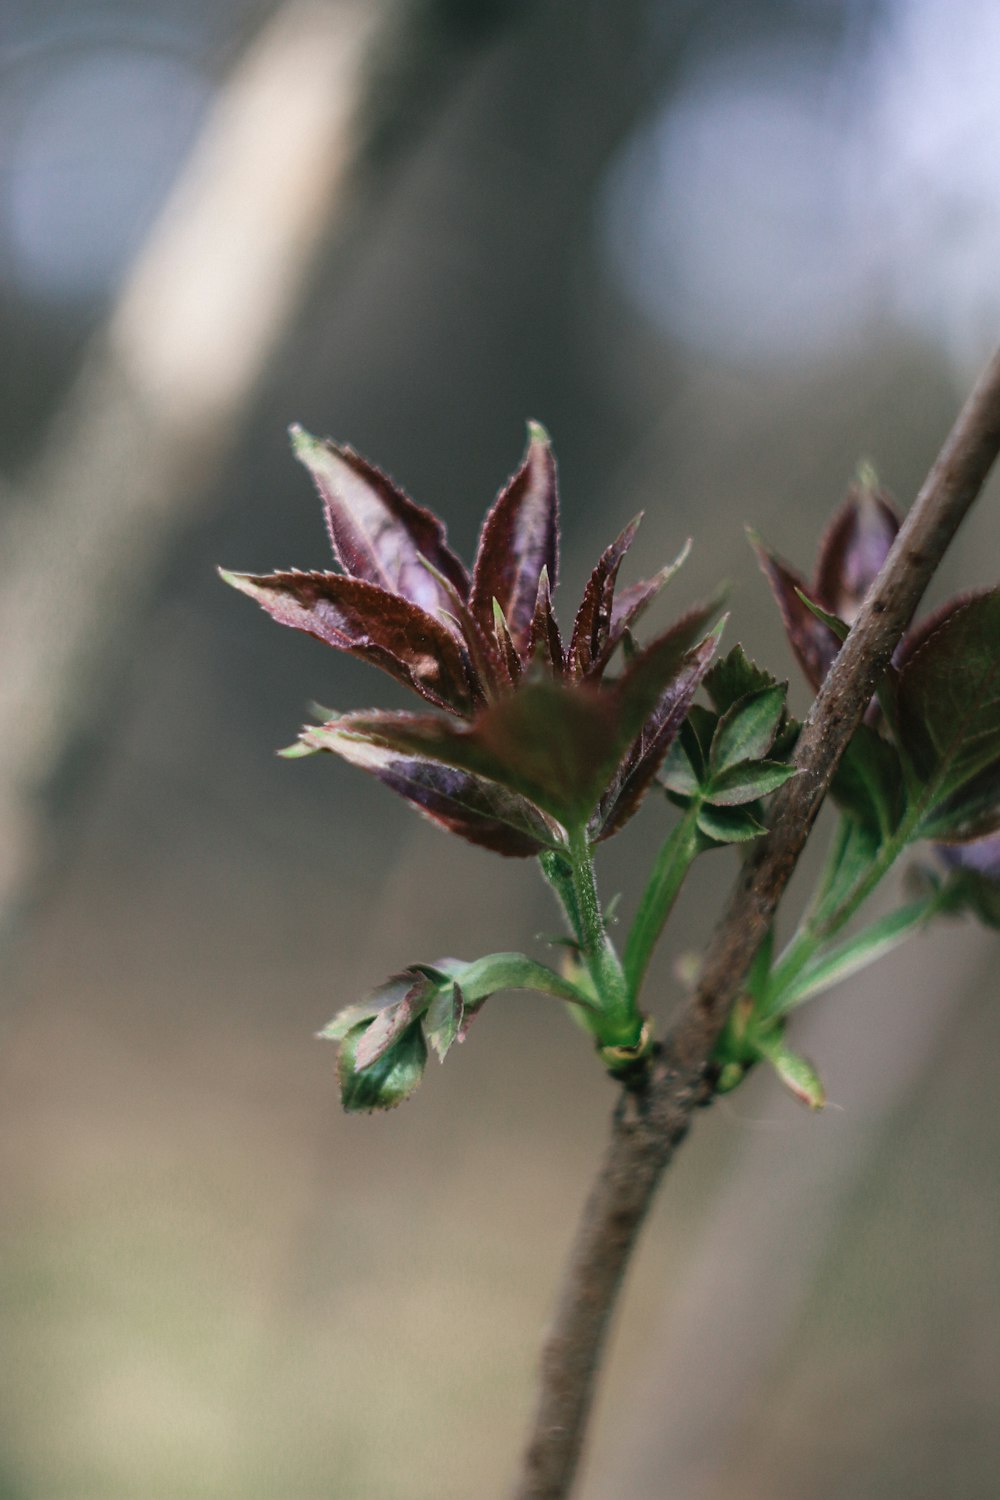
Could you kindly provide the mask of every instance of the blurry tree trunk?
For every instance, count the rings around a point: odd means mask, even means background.
[[[373,6],[354,0],[292,0],[275,11],[224,87],[188,164],[135,265],[107,326],[96,339],[35,460],[9,504],[0,565],[0,945],[5,945],[41,888],[62,796],[78,778],[89,744],[105,736],[100,721],[129,657],[129,642],[165,559],[211,493],[211,482],[235,443],[264,371],[302,303],[319,250],[341,229],[357,183],[360,157],[383,159],[403,146],[390,129],[391,105],[403,101],[421,122],[435,103],[414,73],[413,49],[422,32],[432,29],[434,79],[440,92],[456,57],[441,41],[449,8],[437,2]],[[463,31],[462,44],[476,44],[519,5],[506,0]]]

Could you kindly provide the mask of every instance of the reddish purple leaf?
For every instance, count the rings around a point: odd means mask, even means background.
[[[347,733],[400,754],[430,759],[494,782],[524,796],[567,826],[586,820],[624,747],[617,706],[610,693],[544,681],[525,684],[485,708],[471,725],[460,726],[437,716],[400,713],[350,714]],[[306,743],[319,743],[307,730]]]
[[[611,618],[607,637],[600,652],[593,661],[587,674],[591,679],[600,677],[626,632],[631,630],[639,618],[685,561],[692,544],[688,541],[676,559],[662,569],[650,579],[641,581],[623,590],[612,602]]]
[[[335,556],[347,573],[400,595],[429,612],[448,607],[448,592],[420,559],[425,559],[452,585],[462,598],[468,598],[469,582],[465,567],[446,544],[444,525],[429,511],[416,505],[389,478],[351,449],[315,438],[296,425],[291,430],[296,455],[310,471],[324,503],[329,533]]]
[[[753,544],[763,571],[768,580],[782,616],[788,638],[794,653],[812,687],[817,691],[841,645],[833,632],[812,613],[797,591],[812,597],[813,592],[799,573],[754,538]]]
[[[989,771],[1000,769],[1000,588],[975,595],[948,614],[909,656],[899,674],[897,705],[900,734],[909,757],[939,803],[951,798],[962,786]]]
[[[980,599],[992,591],[983,589],[966,591],[945,601],[908,632],[901,646],[894,657],[894,662],[899,669],[922,648],[934,633],[938,630],[956,614],[974,601]]]
[[[557,580],[557,489],[555,461],[546,433],[536,424],[531,424],[529,446],[522,465],[498,498],[483,524],[473,575],[470,598],[471,610],[487,634],[493,629],[493,599],[499,602],[516,649],[522,656],[527,647],[542,569],[546,567],[553,590]]]
[[[549,669],[555,677],[562,677],[564,670],[564,653],[559,628],[552,607],[547,568],[543,568],[539,581],[538,593],[530,631],[526,657],[529,662],[539,662]]]
[[[221,572],[223,579],[258,602],[278,622],[309,634],[331,646],[375,663],[431,702],[465,715],[476,706],[470,668],[461,643],[447,625],[406,599],[359,579],[332,573],[291,571],[261,576]]]
[[[494,599],[493,604],[494,628],[494,639],[502,672],[508,686],[515,687],[522,676],[522,661],[512,639],[508,625],[498,601]]]
[[[574,623],[569,650],[569,674],[578,677],[585,675],[594,660],[602,655],[610,635],[616,582],[621,563],[635,537],[641,518],[636,517],[604,552],[596,565],[588,582]]]
[[[681,666],[661,695],[654,709],[647,717],[640,732],[620,764],[591,823],[592,836],[596,841],[605,839],[620,830],[636,811],[685,720],[696,692],[710,665],[718,644],[719,634],[714,631],[684,656]]]
[[[821,540],[818,551],[814,587],[808,591],[824,609],[851,625],[856,616],[866,593],[883,565],[900,526],[900,518],[888,496],[867,483],[851,485],[845,500],[835,514]]]
[[[341,718],[303,732],[302,739],[308,746],[334,752],[349,762],[367,770],[434,821],[471,842],[505,855],[523,857],[535,855],[557,843],[557,835],[545,817],[531,802],[498,783],[428,758],[401,753],[355,733],[359,717],[370,724],[371,715],[346,715]]]

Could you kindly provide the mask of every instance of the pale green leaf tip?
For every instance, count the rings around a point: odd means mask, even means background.
[[[551,440],[546,428],[540,423],[534,420],[528,420],[527,426],[530,444],[537,443],[550,447]]]
[[[875,466],[868,457],[861,459],[858,463],[855,475],[855,482],[860,489],[867,491],[876,491],[879,487],[879,478]]]
[[[323,441],[310,433],[298,423],[292,423],[288,430],[294,454],[297,458],[308,466],[318,451],[324,448]]]
[[[318,747],[307,743],[300,739],[291,745],[275,752],[280,758],[289,759],[305,758],[318,752]]]

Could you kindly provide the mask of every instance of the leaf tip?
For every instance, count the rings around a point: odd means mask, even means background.
[[[311,744],[300,738],[290,746],[280,749],[276,753],[278,757],[288,760],[308,757],[319,752],[319,746]]]
[[[876,469],[870,458],[864,457],[858,463],[855,473],[855,483],[862,492],[868,492],[874,494],[880,487],[879,477]]]
[[[318,451],[324,447],[323,441],[309,432],[300,423],[292,423],[288,429],[289,436],[295,457],[308,466]]]
[[[527,425],[529,444],[538,444],[547,447],[551,446],[551,440],[547,429],[539,422],[529,419]]]

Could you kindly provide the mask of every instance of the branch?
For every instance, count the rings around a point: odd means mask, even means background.
[[[543,1354],[538,1405],[514,1500],[565,1500],[576,1471],[607,1325],[631,1252],[666,1165],[687,1132],[694,1109],[711,1101],[711,1054],[758,947],[769,928],[839,762],[900,639],[959,525],[976,499],[1000,448],[1000,351],[989,364],[963,408],[806,719],[794,758],[800,772],[775,797],[770,830],[744,866],[703,962],[698,985],[682,1009],[649,1076],[622,1099],[615,1114],[609,1151],[586,1205]]]

